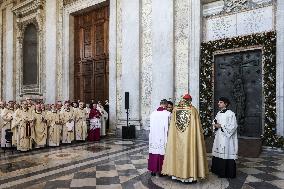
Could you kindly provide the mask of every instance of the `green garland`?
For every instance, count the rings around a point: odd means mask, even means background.
[[[276,135],[276,32],[266,32],[268,33],[263,33],[224,39],[202,43],[201,48],[200,90],[200,112],[202,125],[206,136],[212,136],[212,122],[214,105],[213,92],[213,84],[212,80],[213,68],[214,52],[227,50],[239,48],[247,48],[255,46],[261,46],[263,54],[263,62],[264,102],[265,110],[264,131],[262,137],[265,146],[266,145],[276,147],[280,147],[284,146],[284,138]]]

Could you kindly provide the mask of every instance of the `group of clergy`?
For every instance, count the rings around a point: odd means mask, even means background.
[[[20,151],[27,151],[36,148],[41,148],[47,146],[58,146],[61,144],[66,144],[71,143],[74,141],[96,141],[100,140],[100,137],[106,135],[106,128],[108,117],[108,113],[105,107],[109,107],[107,100],[104,108],[101,102],[91,104],[90,107],[83,102],[80,101],[71,103],[70,101],[65,101],[63,106],[61,100],[54,104],[47,105],[40,102],[35,103],[29,98],[20,102],[20,106],[11,101],[7,103],[0,101],[0,127],[1,147],[11,147],[11,145],[15,147]],[[90,128],[87,127],[87,121],[90,121]]]
[[[197,110],[191,103],[192,97],[187,93],[170,112],[168,109],[168,104],[166,100],[161,100],[160,107],[153,112],[150,116],[149,150],[148,168],[152,176],[159,174],[158,176],[167,175],[174,179],[184,182],[196,183],[198,179],[204,179],[208,177],[209,172],[204,136],[199,114]],[[212,161],[211,172],[222,178],[236,178],[236,162],[238,149],[237,132],[237,123],[235,113],[228,109],[230,102],[226,97],[220,97],[218,103],[219,111],[212,123],[212,129],[215,134],[215,137],[212,152]]]

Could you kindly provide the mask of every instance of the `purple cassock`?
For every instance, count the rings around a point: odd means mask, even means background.
[[[166,110],[165,108],[160,107],[150,115],[150,124],[149,145],[149,153],[148,166],[148,170],[153,173],[161,173],[163,164],[166,145],[167,139],[167,134],[168,130],[169,120],[171,113]]]

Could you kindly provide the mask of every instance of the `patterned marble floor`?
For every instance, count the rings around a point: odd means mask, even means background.
[[[146,188],[155,189],[165,188],[170,189],[186,188],[211,189],[215,188],[222,189],[230,188],[235,189],[247,189],[260,188],[270,189],[284,188],[284,153],[271,150],[264,151],[259,158],[240,158],[238,161],[238,171],[236,179],[220,179],[210,173],[208,180],[200,181],[196,184],[184,184],[176,181],[172,181],[169,177],[151,177],[147,169],[148,147],[147,141],[140,140],[130,141],[125,141],[115,138],[107,138],[98,143],[78,143],[70,145],[66,145],[56,148],[50,148],[21,153],[17,152],[12,155],[10,151],[5,154],[0,149],[0,188],[13,188],[22,189],[26,188],[35,189],[50,189],[85,188],[96,189],[105,188],[118,189],[122,188],[131,189],[142,189]],[[211,165],[211,157],[208,153],[208,161]]]

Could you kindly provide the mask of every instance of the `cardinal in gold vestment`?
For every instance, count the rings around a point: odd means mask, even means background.
[[[168,139],[164,161],[162,169],[162,174],[171,176],[175,179],[180,180],[184,182],[191,182],[196,181],[200,178],[203,179],[207,177],[209,172],[208,167],[203,131],[202,127],[201,127],[199,114],[195,107],[191,105],[191,96],[187,94],[183,98],[178,106],[174,108],[172,115],[171,121],[168,134]]]

